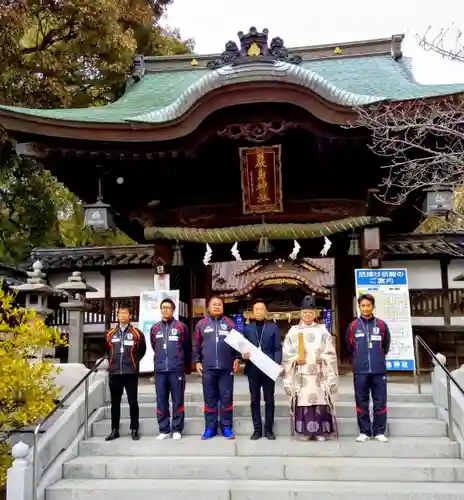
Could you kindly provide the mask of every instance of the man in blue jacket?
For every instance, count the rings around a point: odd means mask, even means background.
[[[261,401],[261,388],[263,391],[265,406],[265,419],[264,432],[267,439],[272,440],[276,440],[273,431],[275,404],[275,382],[264,373],[251,362],[249,361],[250,353],[244,353],[243,358],[246,362],[245,369],[245,373],[248,377],[250,394],[251,411],[254,429],[251,439],[256,440],[261,438],[263,434],[263,430],[260,405]],[[280,337],[280,331],[277,325],[273,322],[266,322],[267,311],[267,307],[262,299],[256,299],[253,304],[252,310],[254,319],[248,324],[244,326],[243,336],[270,358],[278,364],[281,364],[282,356],[282,347]]]
[[[163,440],[172,436],[174,440],[180,440],[184,427],[184,405],[185,383],[185,373],[190,371],[192,352],[192,346],[190,336],[186,326],[174,318],[175,304],[171,299],[164,299],[160,304],[162,320],[154,325],[151,330],[151,343],[154,353],[154,363],[157,406],[157,416],[160,433],[158,439]],[[170,416],[169,395],[171,395],[173,412],[172,425]]]
[[[217,435],[218,417],[223,436],[228,439],[235,439],[235,434],[232,428],[233,420],[233,400],[234,372],[238,371],[240,354],[226,343],[225,339],[231,330],[235,328],[234,322],[223,315],[223,302],[220,297],[214,296],[208,302],[208,316],[198,322],[195,332],[195,352],[194,359],[197,372],[202,375],[205,419],[205,430],[200,439],[204,440],[212,438]]]
[[[370,294],[364,294],[358,297],[358,304],[361,315],[349,324],[347,335],[347,346],[353,362],[354,385],[357,417],[360,433],[357,439],[358,442],[365,442],[373,437],[378,441],[386,443],[388,439],[385,435],[387,419],[387,393],[386,370],[386,356],[390,350],[391,337],[389,329],[385,322],[374,316],[375,298]],[[374,414],[372,423],[370,416],[369,408],[370,394],[372,395]]]

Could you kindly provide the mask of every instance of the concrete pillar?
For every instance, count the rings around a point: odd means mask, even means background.
[[[91,306],[86,302],[85,298],[87,292],[95,292],[99,290],[87,284],[86,280],[82,276],[82,272],[76,271],[68,278],[68,281],[57,286],[56,289],[68,293],[68,300],[59,305],[69,311],[69,332],[68,363],[83,363],[84,355],[84,312],[91,309]]]

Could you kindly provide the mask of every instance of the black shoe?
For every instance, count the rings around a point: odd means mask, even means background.
[[[265,436],[268,440],[275,440],[276,438],[273,432],[271,431],[266,431]]]
[[[138,430],[132,430],[131,433],[132,440],[136,441],[140,440],[140,435]]]
[[[262,432],[260,431],[255,430],[251,436],[250,440],[259,440],[262,436]]]
[[[111,431],[110,435],[108,435],[105,439],[105,441],[111,441],[119,438],[120,437],[119,430],[115,429]]]

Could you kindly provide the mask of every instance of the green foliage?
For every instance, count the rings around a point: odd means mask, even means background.
[[[79,107],[96,106],[112,102],[122,95],[135,54],[152,55],[171,55],[188,53],[193,50],[193,40],[182,41],[179,31],[160,27],[158,21],[172,0],[32,0],[8,0],[0,3],[0,104],[42,108]],[[0,261],[12,264],[22,263],[33,247],[125,244],[134,242],[121,232],[96,234],[84,228],[84,211],[80,201],[36,162],[17,157],[5,133],[0,126]]]
[[[6,435],[13,430],[29,426],[47,415],[54,408],[55,402],[59,395],[59,389],[54,383],[54,376],[57,372],[53,364],[43,361],[41,353],[44,349],[64,345],[65,344],[58,331],[45,325],[32,309],[20,309],[14,304],[14,296],[0,289],[0,435]],[[0,448],[0,486],[5,482],[6,472],[11,460],[8,447],[4,443]]]
[[[12,156],[3,164],[0,175],[0,261],[12,264],[24,261],[32,249],[46,241],[51,245],[60,244],[60,236],[57,230],[53,186],[47,181],[50,175],[32,161]]]
[[[11,0],[0,5],[0,101],[7,104],[46,108],[87,106],[111,102],[121,94],[133,57],[136,53],[147,55],[168,55],[186,53],[192,49],[192,41],[182,41],[178,31],[162,29],[157,22],[170,0],[49,0],[38,2],[34,0]]]

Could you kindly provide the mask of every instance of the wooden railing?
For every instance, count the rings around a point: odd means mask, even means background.
[[[444,313],[443,308],[443,293],[441,289],[426,289],[422,290],[410,290],[410,295],[411,313],[413,317],[443,317]],[[451,316],[460,316],[464,315],[464,289],[450,289],[448,293],[450,305],[450,310]]]
[[[113,323],[117,322],[117,312],[119,305],[124,304],[131,307],[133,314],[133,321],[137,323],[139,316],[139,311],[140,299],[137,295],[133,297],[116,297],[111,299],[111,322]],[[105,324],[104,303],[104,298],[87,299],[92,308],[91,310],[84,313],[84,324]],[[62,325],[64,326],[69,324],[69,318],[68,311],[62,308],[58,308],[53,312],[51,324],[56,325]]]

